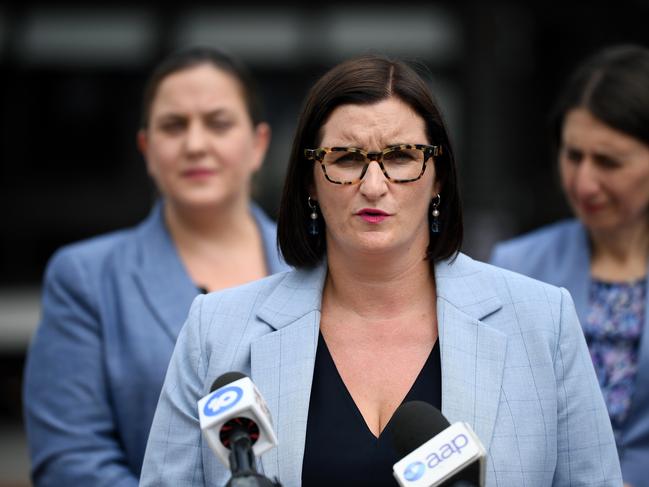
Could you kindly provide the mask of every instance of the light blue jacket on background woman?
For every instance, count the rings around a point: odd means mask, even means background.
[[[137,486],[148,434],[168,363],[178,334],[193,300],[199,294],[198,283],[192,282],[180,258],[164,223],[162,204],[158,204],[145,221],[132,229],[120,231],[67,246],[57,252],[49,263],[44,280],[42,318],[28,354],[24,388],[24,411],[32,465],[32,477],[37,486],[70,487],[69,474],[74,476],[76,486]],[[276,226],[258,207],[251,206],[264,245],[267,271],[271,273],[288,269],[278,255],[276,243]]]
[[[586,228],[576,220],[566,220],[503,243],[496,246],[491,258],[491,263],[558,286],[564,287],[571,293],[580,321],[584,324],[588,311],[589,289],[591,280],[590,271],[590,248]],[[649,303],[645,303],[644,330],[640,344],[635,387],[629,412],[618,438],[618,450],[624,479],[635,487],[649,486],[649,331]]]

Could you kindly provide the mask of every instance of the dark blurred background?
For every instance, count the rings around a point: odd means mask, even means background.
[[[28,464],[21,417],[20,390],[25,351],[39,318],[40,282],[46,261],[60,245],[139,222],[148,212],[155,195],[135,143],[142,87],[149,70],[169,50],[193,44],[217,45],[243,58],[259,80],[274,136],[265,165],[255,184],[255,197],[275,217],[293,130],[305,91],[320,74],[340,60],[366,52],[386,53],[423,64],[430,70],[431,84],[446,115],[455,144],[466,216],[465,252],[478,259],[487,259],[494,242],[570,215],[558,187],[546,123],[549,109],[564,77],[585,56],[604,45],[633,42],[649,45],[649,2],[624,0],[613,2],[391,2],[381,3],[328,1],[318,4],[256,3],[243,0],[232,4],[182,2],[173,8],[138,2],[90,7],[81,3],[0,5],[0,207],[4,209],[0,233],[0,486],[28,485]]]

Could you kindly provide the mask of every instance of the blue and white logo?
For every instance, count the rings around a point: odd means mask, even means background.
[[[234,386],[230,386],[217,390],[206,403],[203,411],[206,416],[215,416],[220,414],[237,404],[243,395],[243,392],[241,388]]]
[[[419,461],[417,461],[408,465],[404,471],[403,476],[408,481],[415,481],[419,479],[423,476],[426,469],[425,464]]]

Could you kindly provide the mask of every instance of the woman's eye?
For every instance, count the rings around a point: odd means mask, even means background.
[[[212,130],[219,132],[223,132],[228,130],[234,125],[232,121],[228,120],[216,119],[206,121],[207,126]]]
[[[185,129],[186,125],[185,121],[179,120],[170,120],[160,123],[160,127],[163,132],[172,134],[180,132]]]
[[[345,153],[336,158],[333,162],[336,164],[349,164],[364,163],[364,158],[362,154],[350,152],[351,153]]]
[[[415,157],[410,153],[406,151],[394,151],[384,155],[384,161],[387,163],[404,164],[415,160]]]
[[[595,159],[597,165],[605,169],[614,169],[620,167],[622,164],[617,160],[607,156],[596,156]]]
[[[564,148],[563,150],[563,154],[565,159],[571,162],[576,163],[580,162],[583,156],[582,155],[581,151],[574,149],[568,148]]]

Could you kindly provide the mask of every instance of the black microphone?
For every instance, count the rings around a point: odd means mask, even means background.
[[[263,398],[254,384],[246,375],[239,372],[229,372],[217,378],[211,386],[210,393],[199,401],[198,405],[201,428],[208,443],[217,456],[230,470],[232,475],[225,487],[282,487],[278,480],[272,481],[257,472],[255,456],[260,454],[277,445],[277,440],[273,431],[270,413]]]
[[[398,454],[403,458],[393,465],[393,474],[401,487],[456,487],[483,486],[486,451],[476,435],[467,423],[457,422],[451,425],[438,409],[423,401],[413,401],[402,404],[396,411],[392,419],[393,445]]]

